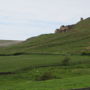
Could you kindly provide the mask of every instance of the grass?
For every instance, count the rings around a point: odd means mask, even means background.
[[[90,86],[90,79],[89,81],[90,75],[90,56],[81,56],[77,55],[69,56],[70,60],[70,65],[64,66],[62,64],[63,60],[67,57],[66,56],[56,55],[23,55],[19,56],[0,56],[0,72],[15,72],[15,74],[1,75],[0,76],[0,89],[3,90],[56,90],[60,89],[59,90],[75,88],[88,87]],[[47,72],[49,72],[55,77],[50,80],[42,81],[37,81],[36,78],[40,77],[42,75]],[[83,81],[84,79],[84,83]]]
[[[20,56],[1,56],[0,59],[0,72],[4,72],[8,71],[6,72],[13,71],[24,69],[37,67],[41,66],[45,66],[54,65],[60,63],[62,59],[61,60],[59,59],[64,57],[63,56],[59,56],[55,55],[56,56],[50,55],[45,56],[47,55],[22,55]],[[13,64],[14,62],[14,66]]]
[[[0,48],[0,90],[65,90],[73,88],[81,88],[90,87],[90,18],[89,18],[77,23],[70,32],[65,33],[51,34],[42,35],[35,37],[29,39],[17,45],[13,45],[9,47],[6,47]],[[12,73],[7,73],[10,72]]]
[[[32,68],[42,67],[53,66],[57,66],[62,65],[62,61],[63,61],[65,57],[66,59],[66,56],[56,55],[21,55],[19,56],[0,56],[0,72],[12,72],[25,69],[31,69],[29,68],[33,69]],[[74,56],[69,56],[71,60],[70,61],[71,65],[77,65],[78,67],[78,64],[85,64],[85,62],[87,66],[88,65],[89,68],[90,61],[90,57],[88,56],[81,56],[77,55],[77,56],[72,55]],[[85,68],[85,65],[84,66]]]
[[[54,34],[48,34],[42,35],[28,39],[27,40],[23,42],[18,45],[10,46],[12,47],[4,48],[0,49],[0,54],[7,54],[22,53],[52,53],[67,54],[67,53],[72,54],[79,54],[83,51],[81,50],[87,50],[90,45],[90,18],[84,20],[80,22],[79,22],[76,24],[75,25],[71,31],[69,32]]]
[[[38,82],[29,80],[28,78],[28,80],[22,79],[22,80],[20,79],[16,80],[18,79],[10,80],[11,79],[7,80],[2,80],[0,83],[0,89],[3,90],[65,90],[73,88],[82,88],[89,87],[90,85],[90,75],[84,75],[86,76],[81,76],[68,78],[60,79],[56,79],[45,81]]]

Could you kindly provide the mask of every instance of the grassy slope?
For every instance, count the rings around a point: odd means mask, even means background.
[[[49,53],[66,53],[64,54],[69,53],[79,53],[83,50],[87,49],[88,47],[90,50],[90,18],[87,19],[76,24],[70,32],[61,33],[57,34],[52,34],[42,35],[32,38],[31,38],[24,42],[16,46],[11,47],[6,49],[4,47],[2,51],[2,48],[0,53],[8,53],[9,50],[9,53],[22,52],[26,53],[30,52]]]
[[[70,59],[70,65],[68,66],[62,66],[62,62],[65,58],[67,56],[61,55],[47,55],[31,54],[33,55],[29,55],[11,56],[0,56],[0,72],[14,72],[17,74],[5,75],[0,75],[0,89],[3,90],[59,90],[71,88],[75,88],[88,87],[90,86],[90,56],[86,56],[74,55],[68,56]],[[30,52],[38,52],[43,53],[41,52],[52,53],[63,53],[65,54],[69,52],[70,53],[78,53],[83,50],[85,49],[89,49],[90,45],[90,19],[87,19],[83,21],[76,24],[72,31],[66,33],[54,34],[42,35],[37,37],[31,38],[26,41],[21,43],[21,44],[13,46],[8,48],[4,48],[0,49],[0,53],[3,54],[11,54],[19,52],[29,53]],[[56,78],[51,80],[45,81],[35,81],[35,79],[44,73],[50,71]]]
[[[29,52],[31,51],[38,52],[52,52],[56,53],[54,52],[59,53],[59,52],[62,53],[66,53],[71,52],[69,53],[81,51],[82,49],[86,49],[86,47],[90,46],[90,18],[88,19],[87,19],[76,24],[75,27],[74,26],[71,32],[63,33],[47,35],[43,35],[38,37],[33,40],[28,40],[24,45],[24,47],[27,46],[27,48],[24,48],[27,50],[28,48]]]

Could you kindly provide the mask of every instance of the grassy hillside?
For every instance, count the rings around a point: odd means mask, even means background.
[[[75,54],[75,53],[79,53],[85,50],[90,50],[90,18],[85,19],[85,20],[81,21],[76,24],[75,25],[72,29],[72,30],[69,31],[69,32],[58,33],[58,34],[47,34],[47,35],[40,35],[41,36],[34,37],[27,40],[26,41],[18,45],[8,48],[7,49],[5,48],[5,51],[4,48],[3,49],[2,48],[0,53],[2,52],[2,53],[8,53],[9,54],[9,53],[23,53],[24,52],[24,53],[60,53],[60,54],[63,54],[64,53],[64,54],[67,54],[67,53],[74,53]],[[8,51],[6,52],[6,50]],[[9,53],[8,52],[9,51]]]
[[[0,50],[0,90],[68,90],[74,88],[85,88],[90,87],[90,18],[84,20],[79,22],[68,32],[59,33],[55,34],[50,34],[42,35],[28,39],[25,41],[16,45],[9,46],[7,47],[1,47]]]
[[[0,47],[10,46],[16,44],[20,43],[21,41],[9,40],[0,40]]]

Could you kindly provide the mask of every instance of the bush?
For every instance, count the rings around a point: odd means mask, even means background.
[[[44,73],[40,76],[35,79],[38,81],[42,81],[49,80],[55,78],[55,76],[50,72],[46,72]]]
[[[81,55],[90,55],[90,52],[88,51],[85,51],[81,52]]]
[[[70,65],[70,61],[71,59],[70,58],[66,56],[62,62],[62,65],[65,66],[69,66]]]

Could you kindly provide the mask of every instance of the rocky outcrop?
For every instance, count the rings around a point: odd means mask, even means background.
[[[70,25],[64,26],[63,24],[60,28],[55,30],[55,33],[66,32],[70,31],[73,27],[75,25]]]
[[[71,30],[72,30],[72,28],[76,25],[74,24],[72,25],[66,25],[65,27],[63,24],[60,28],[55,30],[55,33],[67,32]],[[81,17],[79,22],[83,21],[84,19]],[[90,17],[89,16],[89,18],[90,18]]]
[[[85,19],[81,18],[81,22],[82,21]]]

